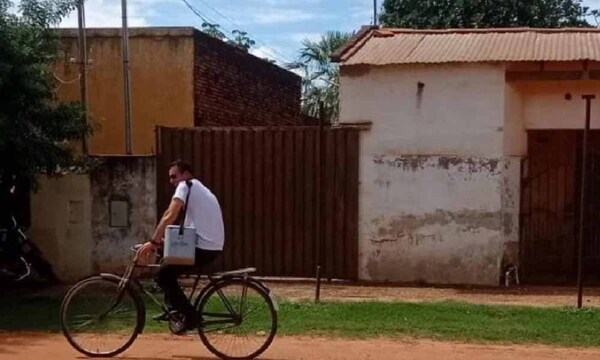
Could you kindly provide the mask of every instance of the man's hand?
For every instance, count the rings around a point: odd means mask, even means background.
[[[137,254],[139,258],[144,259],[149,259],[151,255],[155,252],[158,247],[158,246],[154,244],[151,242],[147,242],[138,250]]]

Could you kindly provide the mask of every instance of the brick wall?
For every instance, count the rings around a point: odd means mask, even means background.
[[[195,107],[195,126],[270,125],[301,125],[304,121],[300,114],[301,78],[295,74],[208,36],[196,30],[195,35],[194,95]]]

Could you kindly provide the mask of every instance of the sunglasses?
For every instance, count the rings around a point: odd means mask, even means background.
[[[169,179],[174,179],[178,176],[177,175],[171,174],[170,176],[169,174]]]

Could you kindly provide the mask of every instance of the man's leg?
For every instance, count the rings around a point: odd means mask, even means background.
[[[166,265],[162,265],[156,276],[156,281],[157,283],[165,293],[165,302],[170,306],[187,317],[195,311],[185,295],[177,280],[180,275],[190,268],[186,266]]]
[[[222,253],[222,251],[218,251],[206,250],[197,248],[195,256],[195,268],[196,268],[203,273],[206,272],[208,266],[212,264]]]

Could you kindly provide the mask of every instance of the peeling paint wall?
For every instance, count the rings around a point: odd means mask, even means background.
[[[518,239],[518,206],[520,155],[523,150],[520,121],[519,97],[515,95],[507,106],[507,98],[511,95],[506,88],[504,64],[469,64],[465,65],[435,65],[372,67],[359,72],[341,67],[341,122],[373,121],[371,130],[361,134],[359,210],[359,277],[364,280],[450,284],[498,285],[502,264],[509,252],[508,242]],[[505,135],[514,140],[511,150],[506,148]]]
[[[370,172],[374,178],[371,187],[363,181],[364,188],[370,188],[370,197],[361,197],[361,219],[366,219],[360,226],[360,260],[361,278],[380,281],[421,282],[444,284],[458,283],[479,284],[493,284],[498,275],[503,247],[503,220],[500,183],[504,164],[499,159],[450,156],[425,156],[373,157]]]
[[[149,240],[154,230],[156,215],[156,188],[155,159],[151,157],[102,157],[98,166],[89,174],[80,175],[72,174],[48,178],[44,176],[39,178],[40,186],[39,191],[31,195],[32,220],[31,231],[32,239],[38,244],[53,266],[62,281],[72,282],[96,272],[122,272],[130,262],[132,253],[129,248],[133,244]],[[111,213],[121,215],[116,207],[111,210],[111,200],[129,204],[127,211],[129,220],[127,224],[118,223],[119,216],[113,216],[113,222],[111,226]]]
[[[91,174],[92,204],[92,215],[91,226],[93,243],[92,252],[92,264],[94,271],[115,272],[122,272],[129,263],[132,253],[129,248],[134,244],[149,240],[153,234],[156,218],[156,184],[155,161],[154,157],[108,157],[103,159],[104,164],[96,169]],[[125,226],[110,223],[111,200],[128,203],[129,224]]]

